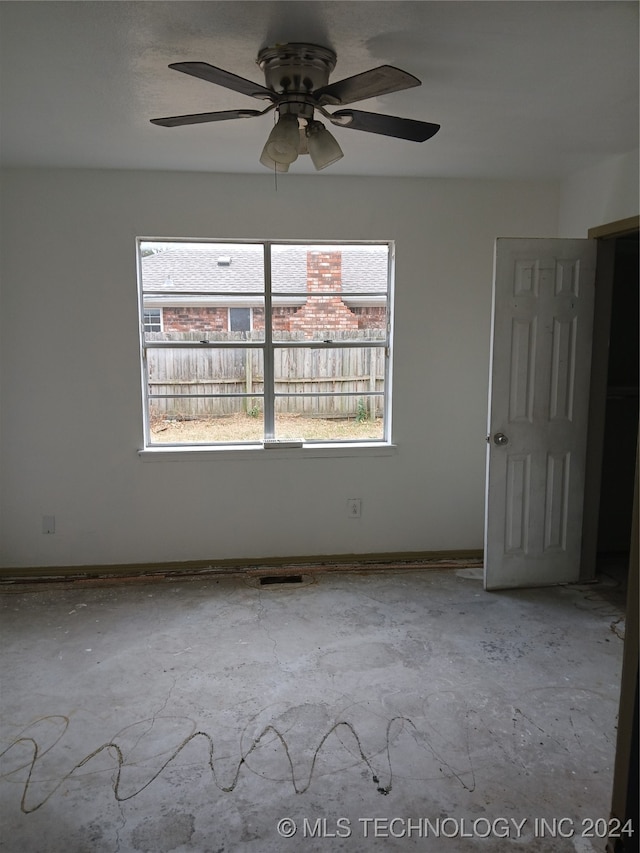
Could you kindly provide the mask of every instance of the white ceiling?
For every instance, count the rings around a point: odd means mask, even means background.
[[[274,116],[172,128],[151,126],[152,117],[241,108],[262,109],[265,103],[166,68],[171,61],[202,60],[263,84],[264,78],[254,59],[262,46],[302,40],[334,48],[339,57],[331,82],[389,63],[420,77],[423,86],[357,103],[354,108],[440,123],[443,129],[432,139],[421,144],[330,126],[346,156],[321,174],[556,179],[608,156],[630,151],[638,146],[638,3],[560,0],[550,2],[457,0],[298,1],[154,2],[56,2],[2,2],[0,6],[0,151],[4,166],[31,166],[194,170],[243,173],[265,172],[258,159]],[[299,157],[289,173],[315,173],[308,157]]]

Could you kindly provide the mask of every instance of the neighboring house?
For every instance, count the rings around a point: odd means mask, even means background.
[[[145,330],[149,332],[193,332],[253,331],[264,328],[262,247],[250,244],[177,243],[166,249],[142,257]],[[388,250],[386,246],[325,247],[285,244],[272,247],[273,330],[303,333],[310,338],[317,329],[347,331],[384,329],[387,315]]]

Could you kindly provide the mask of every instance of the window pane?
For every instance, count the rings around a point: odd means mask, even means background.
[[[308,442],[380,440],[384,440],[384,429],[382,413],[383,397],[348,397],[337,395],[317,397],[276,397],[275,432],[276,438],[301,438]]]
[[[272,246],[273,340],[305,339],[310,340],[338,340],[361,336],[381,340],[385,338],[387,323],[388,280],[388,245],[331,246],[308,245]]]
[[[383,439],[385,356],[384,347],[348,348],[278,348],[274,350],[276,437],[303,437],[308,440],[337,440],[374,438]]]
[[[148,348],[147,353],[148,400],[152,442],[183,440],[175,435],[190,435],[189,441],[206,440],[227,441],[235,438],[199,439],[195,436],[203,430],[209,435],[222,434],[235,436],[238,440],[261,439],[263,434],[263,353],[261,349],[233,348],[216,349],[212,348]]]
[[[248,334],[251,327],[251,340],[264,340],[264,247],[260,244],[234,244],[199,242],[168,243],[151,241],[142,243],[140,261],[144,312],[154,310],[162,312],[162,328],[167,340],[176,340],[181,333],[190,339],[197,340],[229,332]],[[246,319],[247,311],[253,312],[253,323],[247,326],[246,320],[237,328],[233,322],[230,327],[230,314],[239,310]],[[157,330],[144,325],[153,340],[158,340]]]

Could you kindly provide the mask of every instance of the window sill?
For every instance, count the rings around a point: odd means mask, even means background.
[[[207,458],[230,461],[241,460],[335,458],[362,457],[381,457],[395,455],[398,445],[387,443],[373,442],[353,444],[338,443],[326,444],[307,444],[299,448],[265,449],[260,445],[249,447],[214,447],[209,445],[157,446],[138,450],[138,455],[144,462],[175,461],[188,458],[201,460]]]

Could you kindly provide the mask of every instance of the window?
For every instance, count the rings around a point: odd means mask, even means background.
[[[251,308],[245,307],[229,308],[229,330],[247,332],[251,330]]]
[[[322,444],[390,442],[390,398],[392,274],[393,247],[391,243],[324,243],[179,241],[138,240],[141,325],[141,345],[145,414],[146,446],[168,445],[271,446],[281,441]]]
[[[152,308],[146,308],[143,313],[144,332],[161,332],[161,313],[160,309]]]

